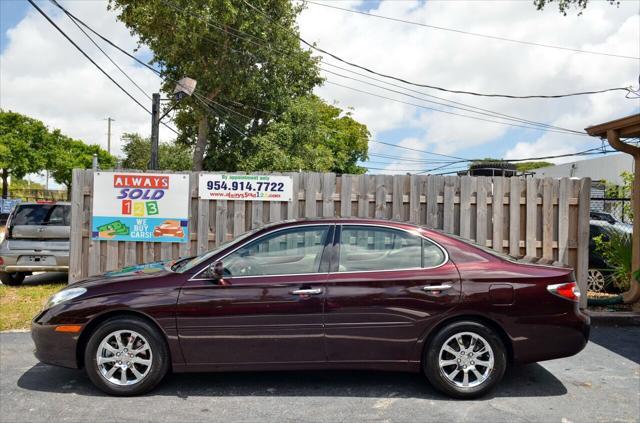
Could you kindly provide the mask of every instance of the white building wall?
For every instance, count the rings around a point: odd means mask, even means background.
[[[624,171],[633,172],[633,158],[630,154],[620,153],[591,159],[583,160],[542,168],[536,169],[532,171],[536,177],[552,177],[556,178],[563,177],[578,177],[576,178],[589,177],[594,181],[605,180],[609,183],[619,185],[623,184],[620,174]]]

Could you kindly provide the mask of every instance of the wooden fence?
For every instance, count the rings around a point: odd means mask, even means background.
[[[264,223],[306,217],[329,216],[357,216],[406,221],[458,235],[501,252],[567,264],[575,269],[582,292],[586,292],[586,283],[588,260],[590,179],[552,179],[423,175],[337,175],[329,173],[283,173],[292,177],[294,200],[290,202],[234,201],[228,200],[211,201],[198,199],[198,172],[190,175],[190,242],[180,244],[143,242],[92,241],[90,235],[93,188],[93,170],[73,170],[71,248],[69,281],[73,282],[87,276],[135,264],[199,254]]]

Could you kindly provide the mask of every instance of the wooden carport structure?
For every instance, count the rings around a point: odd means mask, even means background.
[[[586,128],[586,132],[590,135],[599,137],[607,140],[612,147],[617,150],[634,156],[634,180],[632,188],[632,208],[634,219],[632,241],[632,271],[640,270],[640,146],[635,146],[623,141],[623,139],[637,138],[640,137],[640,114],[635,114],[625,117]],[[634,280],[633,276],[629,291],[623,293],[623,299],[625,303],[632,303],[640,300],[640,280]]]

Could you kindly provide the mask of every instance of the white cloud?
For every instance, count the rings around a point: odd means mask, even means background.
[[[633,85],[637,87],[640,61],[530,46],[430,29],[309,5],[300,19],[302,36],[329,51],[380,72],[395,75],[408,80],[455,89],[489,93],[528,94],[554,94]],[[619,7],[610,6],[607,2],[592,2],[582,15],[562,16],[554,6],[540,13],[527,1],[505,2],[437,2],[383,1],[370,13],[479,33],[586,50],[634,56],[640,55],[640,20],[637,1],[622,2]],[[432,112],[332,86],[325,86],[318,91],[323,97],[356,107],[355,116],[377,130],[406,128],[425,131],[419,146],[439,152],[464,154],[465,149],[497,140],[507,132],[507,126]],[[580,130],[591,124],[639,110],[640,102],[624,99],[623,91],[612,94],[554,100],[518,100],[485,98],[423,90],[427,93],[535,121]],[[524,154],[537,155],[579,151],[585,144],[596,145],[596,140],[561,134],[539,132],[536,141],[519,144],[506,155],[510,157]],[[382,95],[431,107],[443,108],[354,82],[345,83]],[[340,78],[326,74],[329,80],[344,83]],[[339,63],[327,57],[327,63]],[[399,154],[395,148],[388,153]],[[456,113],[471,114],[457,109]],[[349,7],[340,2],[339,7]]]
[[[30,9],[25,18],[7,32],[9,41],[1,57],[1,86],[0,107],[19,112],[41,120],[51,128],[60,128],[66,135],[107,148],[107,116],[116,120],[112,124],[112,152],[119,154],[121,150],[121,135],[125,132],[138,132],[147,136],[150,132],[150,115],[133,102],[84,57],[34,9]],[[62,2],[76,15],[115,43],[131,52],[136,46],[136,41],[122,23],[116,21],[114,12],[107,12],[106,1],[78,2]],[[98,63],[147,108],[151,109],[151,102],[121,74],[59,10],[46,3],[39,3],[48,15]],[[149,94],[158,90],[160,81],[152,72],[137,65],[130,59],[110,47],[102,45],[103,49]],[[168,140],[171,133],[161,127],[161,137]]]

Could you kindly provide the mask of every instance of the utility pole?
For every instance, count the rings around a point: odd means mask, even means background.
[[[152,93],[152,117],[151,140],[151,158],[149,168],[151,170],[158,170],[158,161],[159,139],[160,110],[160,93]]]
[[[160,93],[152,93],[152,117],[151,140],[151,158],[149,166],[149,170],[158,170],[159,154],[159,126],[161,121],[170,111],[174,109],[181,100],[191,95],[195,89],[197,81],[184,76],[178,83],[174,90],[174,104],[165,111],[164,114],[160,115]]]
[[[109,153],[110,155],[111,151],[111,122],[115,121],[115,119],[108,117],[106,119],[108,123],[108,131],[107,135],[108,137],[107,150]]]

